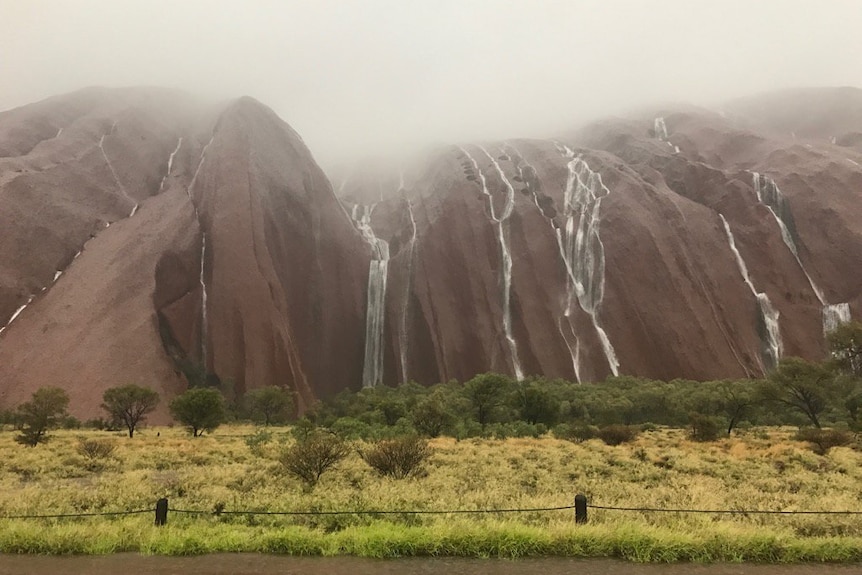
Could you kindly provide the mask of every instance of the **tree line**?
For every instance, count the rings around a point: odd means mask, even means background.
[[[300,424],[327,428],[345,438],[379,439],[416,434],[424,436],[538,436],[552,430],[559,436],[584,434],[587,427],[632,426],[648,424],[690,428],[694,438],[709,438],[744,425],[842,426],[854,431],[862,429],[862,322],[844,323],[828,336],[829,358],[816,363],[798,358],[786,358],[763,380],[660,381],[630,376],[611,377],[602,382],[581,385],[565,380],[531,376],[520,381],[501,374],[483,373],[463,383],[452,381],[426,387],[411,382],[396,388],[382,387],[343,392],[307,411]],[[213,430],[229,419],[251,419],[266,425],[286,423],[294,414],[293,394],[283,387],[267,387],[247,393],[241,405],[229,405],[217,389],[197,386],[170,401],[170,414],[195,437]],[[19,428],[18,442],[34,446],[47,439],[47,430],[60,425],[66,418],[69,396],[60,388],[48,387],[37,390],[29,401],[4,418]],[[127,430],[129,438],[160,402],[157,392],[135,384],[107,389],[101,405],[107,416],[100,426]]]

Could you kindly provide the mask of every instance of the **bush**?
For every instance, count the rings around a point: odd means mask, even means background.
[[[624,425],[608,425],[598,430],[598,436],[605,444],[614,446],[633,441],[640,432],[636,427]]]
[[[194,437],[201,436],[205,430],[211,432],[226,420],[227,415],[224,398],[217,390],[209,388],[193,388],[175,398],[170,405],[170,410],[173,417],[187,427]]]
[[[246,404],[255,421],[261,422],[266,426],[285,423],[293,411],[293,398],[291,393],[286,389],[276,386],[271,386],[253,390],[246,395]]]
[[[715,441],[722,436],[722,427],[716,419],[699,413],[692,413],[689,417],[689,436],[693,441],[700,442],[710,442]]]
[[[103,395],[102,409],[106,411],[112,421],[125,426],[128,432],[129,437],[132,438],[137,427],[145,420],[147,415],[155,410],[160,400],[158,393],[151,389],[133,384],[107,389]]]
[[[581,423],[563,424],[554,428],[554,434],[557,438],[567,440],[575,443],[579,443],[598,437],[598,429],[594,426],[588,425]]]
[[[18,408],[17,419],[21,426],[20,434],[15,438],[18,443],[34,447],[40,443],[47,441],[48,437],[46,433],[51,428],[56,427],[64,420],[69,401],[68,396],[64,390],[54,387],[43,387],[33,393],[30,401],[23,404]]]
[[[318,431],[307,436],[304,440],[298,441],[281,455],[280,462],[288,473],[300,479],[311,489],[315,486],[323,473],[335,466],[349,454],[350,448],[347,442],[334,434]]]
[[[419,434],[431,437],[437,437],[450,427],[452,423],[453,417],[447,410],[442,400],[436,397],[430,397],[418,403],[415,408],[411,411],[410,416],[413,426]]]
[[[272,441],[272,433],[266,430],[258,430],[257,432],[245,438],[245,442],[252,454],[258,457],[264,457],[266,444]]]
[[[361,458],[381,475],[401,479],[419,473],[425,463],[433,453],[427,441],[414,436],[407,436],[401,438],[379,441],[369,452],[360,452]]]
[[[83,437],[79,437],[77,441],[76,452],[87,460],[88,464],[88,469],[96,469],[101,467],[101,463],[111,457],[116,450],[116,445],[111,441],[103,439],[90,439]]]
[[[843,430],[831,429],[805,428],[799,430],[796,436],[797,440],[808,442],[814,452],[820,455],[825,455],[833,447],[850,445],[853,441],[854,437],[851,432]]]

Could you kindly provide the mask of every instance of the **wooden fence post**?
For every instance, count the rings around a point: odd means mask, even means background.
[[[575,519],[576,524],[586,524],[588,520],[587,511],[587,499],[585,495],[579,493],[574,497]]]
[[[167,523],[168,505],[168,498],[162,498],[157,501],[155,511],[155,526],[162,526]]]

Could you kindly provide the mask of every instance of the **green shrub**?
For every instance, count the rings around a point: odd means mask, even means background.
[[[797,440],[808,442],[814,452],[820,455],[825,455],[833,447],[850,445],[854,439],[853,433],[845,430],[831,429],[804,428],[799,430],[796,436]]]
[[[722,436],[722,427],[715,418],[699,413],[693,413],[689,415],[689,428],[688,432],[689,436],[693,441],[700,442],[710,442],[715,441]]]
[[[264,457],[265,453],[264,450],[266,446],[272,439],[272,433],[266,430],[258,430],[257,432],[245,438],[245,442],[252,454],[258,457]]]
[[[193,388],[174,398],[170,405],[170,411],[173,417],[189,429],[194,437],[202,435],[204,431],[211,432],[226,420],[227,415],[224,397],[217,390],[209,388]]]
[[[20,425],[20,433],[16,438],[16,442],[33,447],[48,440],[47,431],[61,424],[66,416],[69,399],[65,391],[56,387],[44,387],[35,391],[32,395],[31,400],[18,407],[17,420]]]
[[[554,434],[557,438],[567,440],[576,443],[580,443],[598,437],[599,431],[597,427],[581,423],[574,423],[570,424],[561,424],[554,428]]]
[[[635,426],[619,425],[609,425],[599,429],[598,436],[604,443],[614,446],[633,441],[640,432]]]
[[[84,458],[87,462],[86,468],[92,471],[96,471],[101,469],[105,461],[112,457],[116,450],[116,446],[113,441],[105,439],[91,439],[84,437],[78,437],[75,449],[78,454]]]
[[[416,436],[407,436],[395,439],[379,441],[368,452],[360,452],[361,458],[381,475],[401,479],[420,472],[424,463],[428,460],[432,453],[427,441]]]
[[[322,474],[335,466],[349,454],[350,448],[345,440],[332,433],[319,431],[309,435],[303,440],[297,442],[281,454],[280,462],[288,473],[298,478],[311,489],[317,484]]]

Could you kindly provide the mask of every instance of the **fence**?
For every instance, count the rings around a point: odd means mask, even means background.
[[[192,515],[253,515],[286,516],[391,515],[443,515],[466,514],[507,514],[549,512],[574,510],[574,520],[576,524],[584,524],[588,522],[588,509],[617,512],[705,514],[759,515],[862,515],[862,511],[842,510],[834,511],[803,510],[799,511],[773,510],[717,510],[643,507],[620,507],[589,504],[585,494],[577,494],[572,505],[537,508],[511,508],[464,510],[353,510],[331,511],[242,511],[218,509],[213,511],[172,509],[173,513]],[[24,515],[2,515],[0,519],[45,519],[135,515],[155,512],[155,525],[162,526],[167,524],[169,508],[168,498],[161,498],[156,503],[155,508],[126,511]]]

